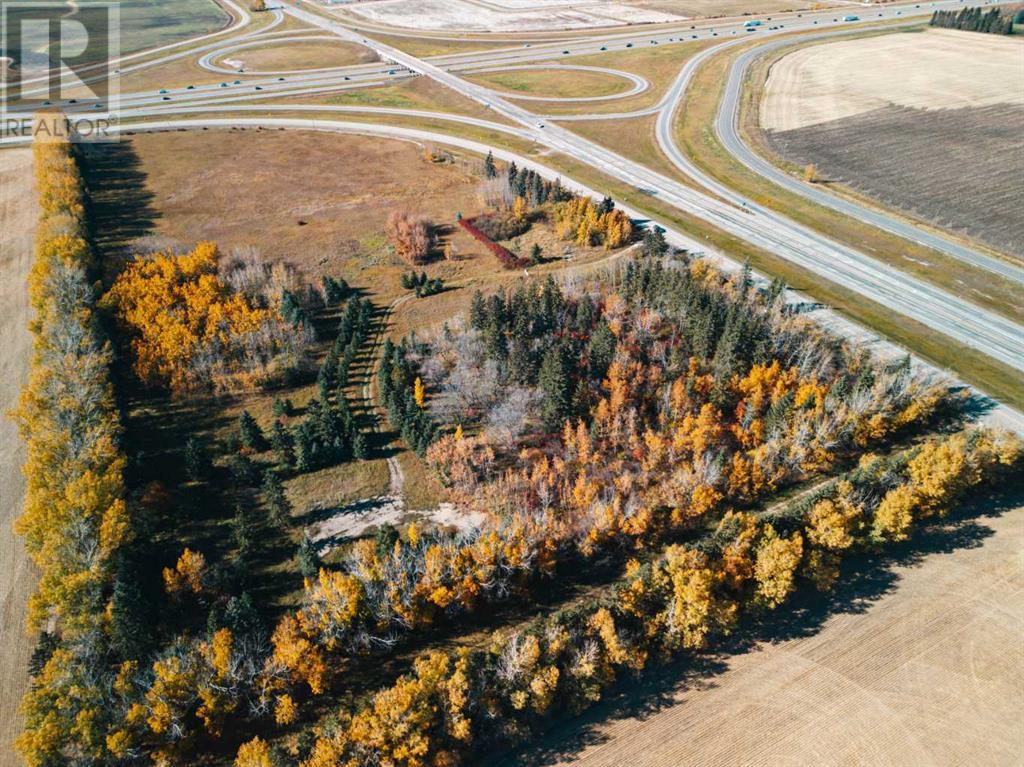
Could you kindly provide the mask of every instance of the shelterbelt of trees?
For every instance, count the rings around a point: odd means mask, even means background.
[[[34,342],[30,377],[15,415],[27,445],[25,511],[15,525],[42,574],[38,589],[29,602],[29,628],[45,630],[42,654],[36,654],[33,680],[23,703],[25,730],[16,745],[29,765],[57,764],[69,754],[77,754],[83,763],[103,749],[106,686],[102,670],[107,664],[110,644],[118,641],[120,612],[113,586],[119,552],[131,539],[123,476],[126,461],[119,444],[121,427],[110,376],[111,350],[97,322],[92,274],[95,267],[86,227],[87,199],[70,142],[47,141],[34,144],[34,165],[41,212],[29,289],[35,316],[31,326]]]
[[[783,605],[803,579],[826,591],[837,581],[839,562],[849,553],[874,549],[909,536],[915,524],[943,514],[970,489],[1020,469],[1022,445],[1008,434],[969,430],[886,458],[867,456],[856,469],[820,490],[812,498],[771,514],[726,512],[712,532],[691,545],[671,544],[646,565],[631,559],[624,576],[603,599],[562,611],[515,632],[496,631],[487,649],[426,653],[415,661],[413,670],[356,710],[343,709],[323,730],[301,767],[328,767],[382,764],[421,767],[471,763],[472,756],[525,739],[553,717],[575,714],[593,704],[614,681],[687,652],[705,648],[730,631],[743,613],[771,610]],[[243,767],[273,765],[267,744],[258,738],[241,747],[236,765]]]

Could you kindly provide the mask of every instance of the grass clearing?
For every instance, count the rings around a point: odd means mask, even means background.
[[[373,51],[363,46],[342,41],[329,41],[312,39],[308,41],[295,41],[242,49],[230,52],[219,58],[215,63],[221,66],[231,66],[226,61],[241,62],[249,74],[272,71],[291,71],[355,65],[375,62],[379,60]]]
[[[322,103],[353,106],[385,107],[434,111],[469,116],[496,122],[504,122],[503,118],[479,104],[425,77],[415,77],[395,84],[354,89],[322,97]],[[308,97],[301,97],[297,103],[317,103],[315,94],[312,100]]]
[[[574,70],[544,69],[544,65],[538,65],[537,69],[500,72],[489,72],[467,75],[465,79],[489,87],[513,97],[520,94],[524,95],[559,98],[600,97],[628,91],[631,87],[629,82],[612,74],[588,71]]]
[[[24,622],[28,598],[36,588],[37,573],[25,550],[24,542],[12,530],[13,521],[21,514],[25,483],[21,470],[25,457],[25,446],[12,419],[2,416],[0,420],[0,496],[3,500],[0,512],[0,629],[4,638],[0,662],[0,767],[13,767],[22,764],[14,752],[13,743],[23,724],[17,709],[28,682],[28,661],[35,644],[34,639],[25,633]],[[4,275],[1,295],[0,333],[4,340],[4,353],[0,368],[0,411],[6,412],[17,405],[21,387],[27,378],[31,347],[27,280],[32,261],[38,207],[34,185],[30,149],[0,150],[0,267]]]

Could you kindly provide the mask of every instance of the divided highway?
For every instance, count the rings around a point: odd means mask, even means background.
[[[700,182],[729,202],[692,189],[545,120],[488,89],[465,80],[443,68],[350,30],[340,23],[299,8],[281,6],[286,13],[348,41],[366,45],[385,59],[432,79],[473,100],[527,130],[535,142],[562,153],[646,192],[727,232],[882,305],[926,325],[1019,370],[1024,371],[1024,328],[1008,319],[970,303],[818,233],[779,214],[751,206],[714,180],[703,176]],[[659,120],[659,138],[667,148],[670,143],[670,118]],[[672,158],[692,175],[699,174],[677,150]],[[938,2],[928,6],[936,8],[959,8],[960,2]],[[903,11],[891,7],[883,12],[892,17]],[[685,85],[683,76],[676,82],[680,95]]]

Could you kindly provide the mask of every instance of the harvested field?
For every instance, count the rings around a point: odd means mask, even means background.
[[[363,64],[377,61],[378,57],[370,49],[363,46],[336,40],[331,41],[312,39],[308,41],[295,41],[241,49],[227,54],[216,62],[224,66],[232,66],[257,72],[262,71],[280,71],[313,69]]]
[[[769,639],[703,662],[699,668],[673,668],[659,679],[603,705],[591,716],[568,723],[536,747],[525,751],[503,765],[576,765],[580,767],[652,767],[700,765],[802,765],[943,766],[1020,764],[1024,758],[1024,732],[1019,719],[1024,700],[1024,574],[1019,547],[1024,533],[1024,498],[1019,494],[1003,502],[982,501],[938,530],[924,531],[885,561],[859,560],[844,564],[845,588],[830,600],[810,595],[781,612],[774,624],[758,630]]]
[[[1020,138],[1024,133],[1024,105],[1001,104],[987,107],[937,110],[886,107],[847,118],[795,130],[767,133],[769,144],[784,157],[798,164],[814,163],[823,179],[843,183],[885,204],[946,229],[977,239],[998,250],[1024,258],[1024,195],[1021,184],[1024,177],[1024,157],[1020,152]]]
[[[21,473],[25,450],[13,420],[0,416],[0,645],[3,649],[0,655],[0,767],[13,767],[21,764],[13,752],[13,740],[20,730],[21,722],[16,710],[27,683],[27,664],[35,642],[24,631],[26,603],[35,586],[37,577],[20,538],[15,535],[11,525],[23,506],[24,480]],[[4,352],[0,367],[0,411],[5,412],[16,405],[21,387],[27,376],[31,342],[28,325],[30,315],[26,282],[31,263],[34,233],[38,211],[32,181],[30,149],[0,151],[0,273],[3,277],[0,295],[0,332]]]
[[[925,109],[943,109],[986,106],[1005,103],[1024,104],[1024,91],[1019,82],[1024,59],[1024,39],[951,30],[932,29],[925,32],[888,35],[812,45],[788,54],[771,68],[759,114],[761,128],[782,131],[814,125],[894,105]]]

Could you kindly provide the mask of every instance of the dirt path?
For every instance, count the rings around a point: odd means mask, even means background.
[[[22,510],[24,486],[20,468],[26,454],[14,423],[1,414],[16,405],[20,389],[27,375],[30,351],[29,310],[26,281],[31,262],[33,236],[38,212],[32,180],[30,149],[0,150],[0,347],[4,351],[0,358],[0,767],[12,767],[20,763],[14,755],[12,743],[22,723],[16,712],[27,681],[27,663],[34,644],[23,629],[27,597],[35,587],[37,576],[20,540],[13,532],[12,523]]]
[[[532,767],[573,764],[580,767],[795,766],[940,767],[1024,764],[1024,643],[1020,640],[1024,629],[1024,511],[1019,492],[1012,509],[995,516],[960,521],[946,534],[931,536],[894,566],[866,563],[839,610],[820,625],[792,613],[775,632],[790,637],[708,662],[715,672],[680,681],[676,688],[645,696],[638,713],[602,714],[566,723],[544,743],[509,763]]]

